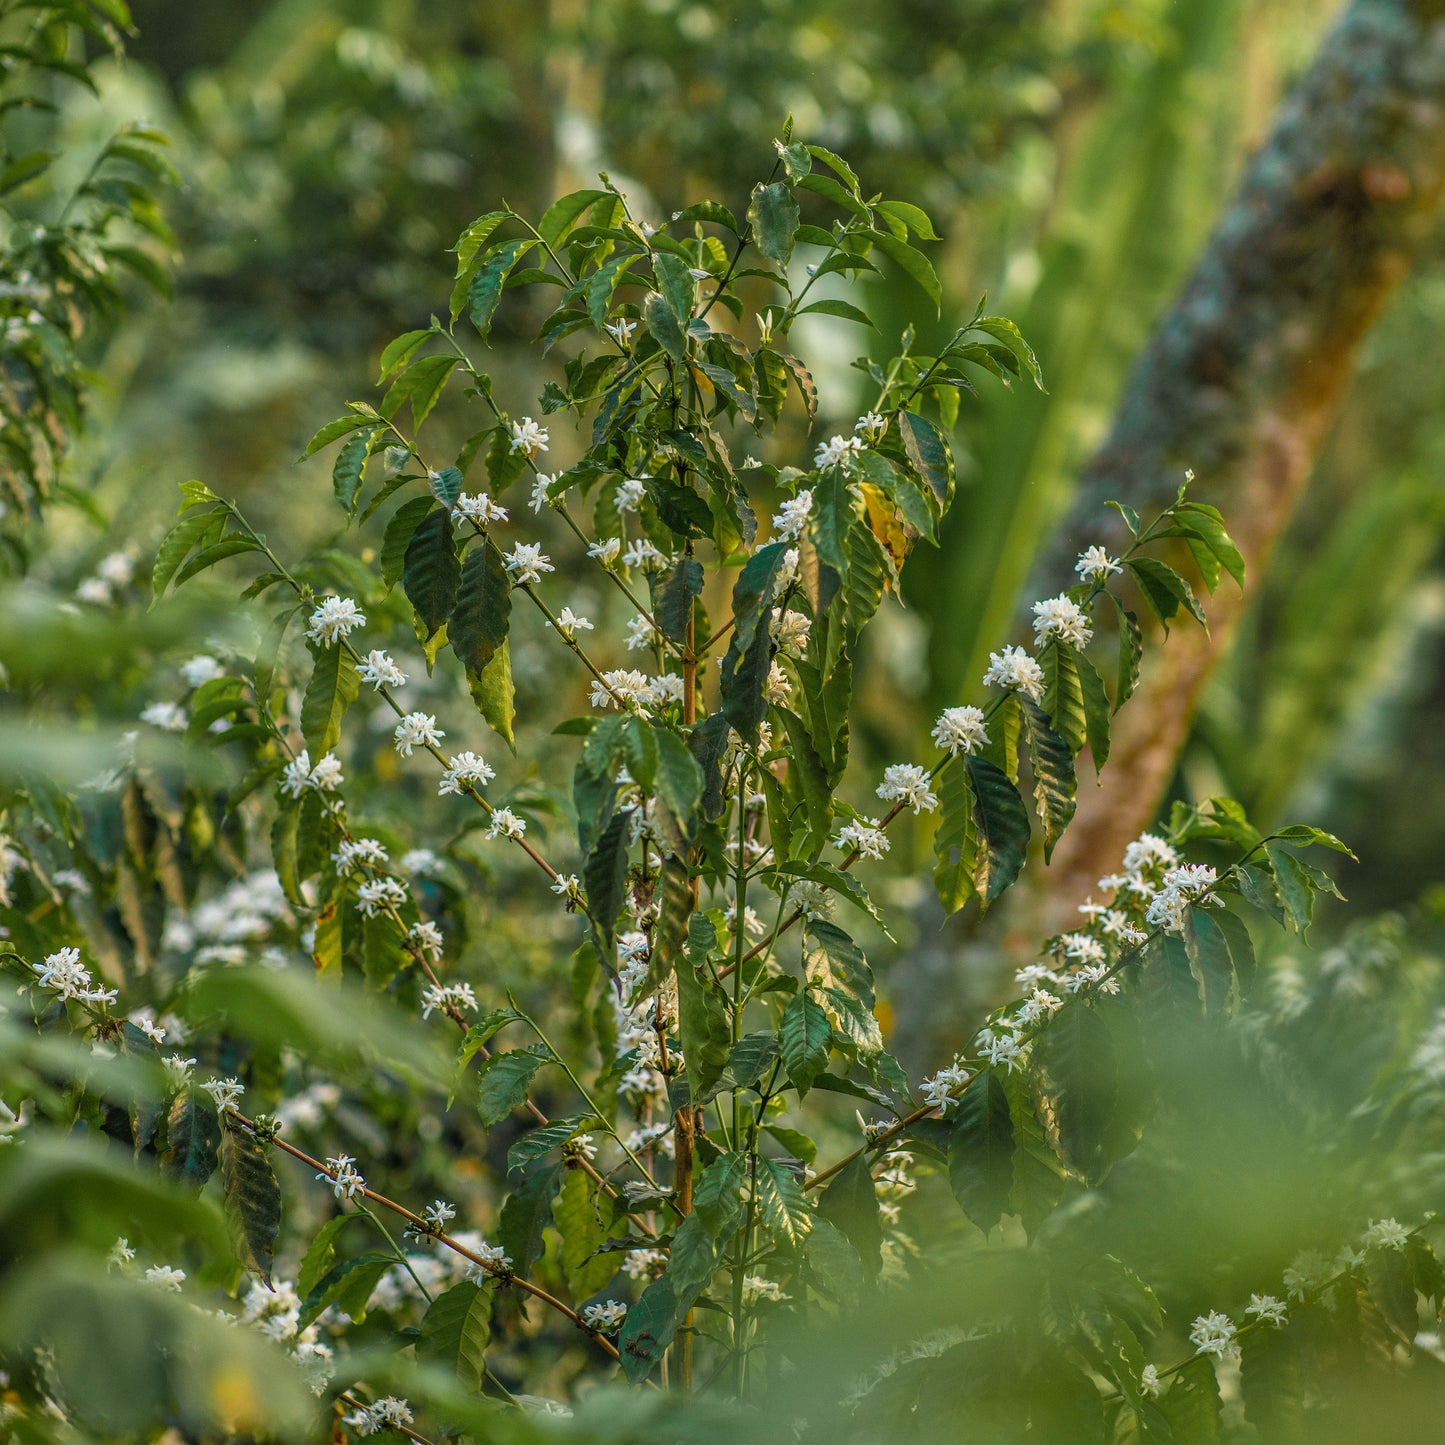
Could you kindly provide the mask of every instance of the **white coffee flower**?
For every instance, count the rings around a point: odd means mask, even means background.
[[[626,478],[619,483],[615,493],[617,509],[622,513],[637,513],[646,494],[646,489],[643,479]]]
[[[361,884],[358,893],[358,907],[363,914],[369,917],[397,908],[407,901],[408,894],[404,886],[396,879],[389,877],[381,877]]]
[[[420,921],[411,925],[408,934],[408,940],[417,945],[424,954],[434,961],[440,957],[444,948],[444,936],[436,924],[430,921]]]
[[[344,781],[342,765],[334,753],[328,753],[313,766],[307,781],[307,786],[318,791],[334,791],[341,787]]]
[[[552,504],[552,499],[549,494],[549,490],[555,479],[553,476],[539,472],[535,478],[530,498],[530,506],[534,513],[539,513],[544,506]]]
[[[930,780],[927,770],[919,766],[910,764],[893,764],[885,767],[884,780],[876,789],[877,797],[888,802],[903,802],[911,806],[916,816],[923,811],[931,811],[938,806],[939,798],[928,786]]]
[[[620,554],[622,546],[621,540],[615,537],[608,537],[592,544],[587,549],[587,555],[597,560],[606,568],[610,570],[615,564]]]
[[[519,543],[503,556],[505,568],[511,574],[514,585],[520,586],[536,583],[544,572],[554,572],[555,568],[548,557],[542,552],[541,544],[529,544]]]
[[[362,681],[369,683],[377,690],[384,686],[395,688],[404,685],[406,681],[406,675],[395,663],[386,651],[377,649],[368,653],[364,661],[358,669],[358,674]]]
[[[1045,683],[1043,671],[1038,662],[1021,647],[1007,646],[999,653],[990,653],[989,666],[984,675],[982,683],[986,686],[998,685],[1008,690],[1021,692],[1037,703],[1043,699]]]
[[[1065,595],[1033,603],[1035,644],[1040,646],[1051,640],[1057,640],[1079,649],[1086,647],[1093,635],[1086,615],[1074,601]]]
[[[936,745],[954,755],[961,751],[966,754],[974,754],[988,742],[983,713],[979,708],[965,705],[947,708],[939,715],[931,734]]]
[[[970,1074],[961,1065],[953,1064],[939,1070],[936,1074],[920,1082],[919,1091],[927,1104],[944,1112],[955,1102],[954,1093],[969,1081]]]
[[[817,447],[814,458],[815,466],[821,469],[846,463],[860,453],[864,448],[863,440],[857,436],[849,436],[835,435]]]
[[[444,731],[437,728],[435,717],[416,710],[403,716],[394,729],[394,747],[400,755],[411,757],[414,746],[435,747],[445,735]]]
[[[475,1012],[480,1008],[473,989],[469,983],[454,983],[445,985],[429,985],[424,991],[422,997],[422,1017],[427,1020],[435,1010],[452,1013],[464,1009]]]
[[[167,1266],[155,1266],[145,1270],[144,1275],[145,1281],[156,1285],[167,1292],[181,1293],[182,1286],[187,1277],[185,1271]]]
[[[1119,573],[1122,569],[1120,564],[1109,556],[1105,548],[1094,544],[1080,554],[1074,569],[1081,578],[1102,583],[1111,573]]]
[[[813,491],[804,488],[792,499],[784,501],[772,520],[772,534],[775,541],[792,541],[799,537],[806,527],[813,503]]]
[[[1143,1369],[1141,1376],[1140,1385],[1141,1392],[1151,1398],[1158,1398],[1163,1388],[1163,1383],[1160,1378],[1157,1367],[1152,1364],[1146,1364]]]
[[[549,434],[542,426],[529,417],[524,417],[521,421],[511,423],[511,450],[524,452],[529,459],[533,459],[537,454],[548,450]]]
[[[616,339],[620,345],[625,346],[629,344],[632,334],[637,328],[638,323],[624,318],[620,318],[613,322],[605,323],[604,329]]]
[[[235,1105],[245,1090],[239,1081],[234,1078],[218,1079],[214,1077],[203,1082],[200,1087],[210,1095],[219,1113],[224,1113]]]
[[[1237,1330],[1230,1317],[1221,1312],[1215,1311],[1195,1318],[1191,1326],[1189,1338],[1198,1353],[1222,1357],[1234,1349]]]
[[[323,599],[313,612],[307,630],[307,636],[313,642],[326,647],[331,646],[357,628],[366,624],[366,616],[358,610],[355,600],[332,595]]]
[[[873,860],[881,859],[890,849],[890,841],[879,825],[879,819],[863,819],[846,824],[840,831],[835,841],[836,846],[850,851],[855,850],[863,857]]]
[[[489,826],[485,835],[489,839],[494,839],[500,836],[512,839],[522,839],[526,830],[526,822],[506,807],[496,809],[491,816]]]
[[[507,521],[509,515],[508,510],[492,501],[487,493],[482,493],[474,497],[462,491],[458,496],[452,512],[453,518],[461,518],[483,528],[495,521]]]
[[[568,639],[573,641],[576,630],[590,631],[594,629],[594,625],[587,617],[577,614],[568,606],[561,609],[557,616],[558,630]]]
[[[1251,1294],[1245,1313],[1256,1317],[1259,1321],[1278,1327],[1283,1327],[1287,1322],[1287,1307],[1285,1302],[1271,1295]]]
[[[495,777],[495,771],[477,754],[467,751],[448,759],[447,770],[439,784],[439,795],[460,794],[472,787],[481,787]]]
[[[327,1180],[331,1185],[336,1199],[354,1199],[365,1190],[365,1180],[355,1168],[355,1160],[349,1156],[327,1157],[325,1164],[330,1173],[320,1173],[316,1176],[318,1180]]]
[[[586,1306],[582,1312],[582,1321],[585,1326],[602,1334],[611,1334],[620,1329],[626,1318],[628,1307],[625,1303],[613,1300],[609,1300],[603,1303]]]
[[[1362,1237],[1362,1242],[1366,1248],[1374,1248],[1403,1250],[1409,1238],[1409,1232],[1393,1218],[1372,1221]]]

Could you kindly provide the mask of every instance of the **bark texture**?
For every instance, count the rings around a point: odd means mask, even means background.
[[[1100,536],[1105,500],[1119,497],[1147,514],[1170,501],[1187,466],[1197,472],[1196,498],[1219,505],[1252,573],[1258,570],[1298,501],[1349,379],[1360,341],[1421,250],[1445,194],[1445,0],[1355,0],[1346,6],[1307,74],[1280,108],[1271,136],[1250,162],[1196,269],[1131,373],[1110,436],[1086,469],[1069,519],[1040,570],[1045,594],[1068,571],[1079,546]],[[1195,701],[1243,606],[1227,577],[1210,606],[1210,636],[1186,621],[1152,654],[1138,693],[1118,718],[1112,756],[1100,789],[1081,788],[1080,813],[1054,858],[1049,893],[1067,912],[1151,820],[1172,774]]]

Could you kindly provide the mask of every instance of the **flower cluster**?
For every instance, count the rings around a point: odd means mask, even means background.
[[[1005,646],[1001,652],[990,653],[989,664],[982,680],[985,686],[996,685],[1006,690],[1019,692],[1038,704],[1043,699],[1045,684],[1044,672],[1038,662],[1022,647]]]
[[[343,1417],[343,1422],[362,1436],[368,1436],[403,1426],[410,1426],[414,1417],[407,1401],[398,1397],[388,1396],[380,1399],[369,1406],[361,1406],[351,1413]]]
[[[366,624],[367,618],[358,608],[354,600],[331,595],[323,599],[312,613],[307,630],[307,637],[315,644],[329,648],[356,629]]]
[[[344,781],[344,776],[341,763],[334,753],[328,753],[314,765],[310,761],[308,751],[303,748],[283,770],[281,787],[293,798],[299,797],[304,791],[331,792],[341,787]]]
[[[62,999],[77,1001],[85,1004],[108,1006],[117,1000],[117,989],[97,988],[88,967],[82,963],[79,950],[74,947],[65,947],[45,957],[42,963],[31,965],[40,986],[50,989]]]
[[[316,1179],[330,1182],[335,1198],[350,1200],[362,1194],[366,1187],[364,1178],[355,1168],[355,1161],[351,1156],[344,1155],[328,1157],[325,1162],[330,1173],[318,1173]]]

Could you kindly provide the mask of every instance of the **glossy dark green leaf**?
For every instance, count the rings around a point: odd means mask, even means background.
[[[881,1269],[883,1230],[876,1188],[866,1156],[860,1155],[842,1169],[819,1197],[818,1213],[842,1232],[853,1246],[869,1276],[875,1279]]]
[[[360,679],[350,653],[340,641],[329,647],[312,645],[313,669],[302,702],[301,717],[302,731],[312,763],[317,761],[336,746],[340,739],[342,718],[359,693]]]
[[[1090,1182],[1097,1182],[1107,1170],[1105,1144],[1117,1105],[1118,1066],[1112,1037],[1102,1020],[1086,1003],[1073,999],[1060,1010],[1034,1044],[1032,1073],[1037,1108],[1048,1139],[1066,1165]]]
[[[488,1127],[498,1124],[513,1110],[524,1104],[531,1081],[538,1069],[551,1060],[551,1053],[542,1045],[532,1045],[522,1048],[493,1054],[482,1063],[478,1071],[478,1110],[483,1124]]]
[[[304,1299],[300,1311],[298,1329],[304,1329],[329,1307],[334,1306],[358,1323],[365,1318],[368,1304],[380,1280],[396,1263],[394,1254],[371,1251],[354,1258],[334,1264]]]
[[[1077,788],[1073,757],[1067,744],[1053,729],[1041,708],[1026,697],[1021,697],[1030,768],[1033,776],[1035,805],[1044,833],[1044,855],[1046,864],[1050,859],[1055,845],[1075,814]]]
[[[501,552],[488,537],[470,548],[462,565],[455,606],[448,619],[448,642],[469,672],[481,674],[508,637],[512,603],[510,584]]]
[[[461,566],[457,557],[450,514],[444,507],[435,506],[423,516],[413,532],[406,548],[402,577],[403,588],[429,638],[447,621],[456,607],[461,577]]]
[[[339,451],[333,466],[332,476],[333,492],[338,503],[349,517],[354,514],[366,460],[369,454],[372,431],[357,431]]]
[[[941,514],[947,511],[952,502],[955,485],[955,463],[947,440],[933,423],[913,412],[905,411],[898,414],[899,431],[910,463],[920,478],[932,491]]]
[[[743,1188],[747,1175],[747,1161],[740,1152],[729,1151],[720,1155],[701,1172],[694,1184],[693,1214],[704,1228],[715,1237],[725,1237],[735,1230],[743,1210]]]
[[[339,1214],[323,1224],[308,1246],[298,1270],[296,1288],[303,1299],[307,1297],[330,1269],[334,1261],[336,1241],[339,1235],[349,1222],[362,1216],[351,1214]]]
[[[435,1297],[422,1318],[414,1352],[417,1359],[440,1367],[449,1372],[463,1392],[474,1393],[480,1390],[484,1374],[484,1356],[491,1337],[490,1324],[494,1287],[490,1282],[480,1285],[470,1281],[461,1281]]]
[[[780,1051],[789,1081],[797,1091],[800,1099],[805,1097],[815,1078],[828,1067],[833,1030],[824,1011],[805,988],[793,996],[785,1009],[779,1034]]]
[[[756,1166],[755,1199],[759,1220],[764,1231],[779,1246],[796,1249],[806,1237],[812,1227],[813,1217],[798,1177],[776,1160],[759,1159]]]
[[[1050,641],[1040,652],[1038,661],[1044,673],[1045,685],[1042,706],[1054,729],[1068,745],[1071,752],[1077,756],[1087,741],[1087,723],[1082,684],[1078,665],[1079,653],[1073,648],[1057,641]]]
[[[194,1089],[187,1088],[179,1092],[169,1108],[166,1123],[166,1147],[160,1158],[161,1170],[168,1178],[201,1187],[215,1170],[221,1138],[221,1126],[216,1108],[209,1097]]]
[[[1080,680],[1087,741],[1096,775],[1101,772],[1107,761],[1110,752],[1112,708],[1101,676],[1086,654],[1079,652],[1075,658]]]
[[[380,559],[383,578],[389,588],[402,578],[408,548],[421,521],[431,513],[437,504],[430,495],[413,497],[401,505],[389,520],[384,535]]]
[[[871,231],[868,236],[870,242],[922,288],[937,307],[941,309],[942,287],[932,264],[924,254],[889,233]]]
[[[1206,1014],[1219,1014],[1227,1006],[1233,982],[1233,971],[1228,943],[1211,911],[1205,907],[1192,905],[1187,908],[1185,917],[1184,942],[1191,972],[1198,988],[1201,1003]]]
[[[1203,610],[1184,579],[1171,567],[1152,558],[1136,557],[1125,563],[1134,576],[1143,595],[1167,632],[1171,621],[1183,608],[1203,626],[1207,626]]]
[[[721,1077],[727,1065],[731,1039],[727,1009],[701,958],[695,958],[690,951],[677,959],[675,968],[678,986],[679,1026],[688,1083],[694,1103],[698,1103]]]
[[[225,1212],[237,1257],[243,1267],[257,1274],[269,1285],[281,1220],[281,1197],[278,1183],[266,1151],[254,1138],[235,1129],[223,1129],[219,1150]]]
[[[984,757],[968,756],[962,759],[973,798],[973,818],[978,847],[974,863],[973,883],[984,909],[1015,881],[1025,861],[1030,832],[1027,812],[1018,791],[1003,772]]]
[[[704,575],[701,563],[689,557],[681,557],[663,574],[653,591],[653,614],[664,635],[680,643],[685,642],[688,634],[688,626],[693,614],[693,602],[702,592]]]
[[[516,1273],[526,1275],[543,1252],[546,1228],[551,1222],[551,1201],[559,1184],[562,1168],[559,1163],[534,1167],[526,1173],[522,1182],[503,1203],[497,1228],[497,1242],[511,1260]]]
[[[972,1080],[954,1105],[948,1155],[949,1179],[953,1193],[969,1219],[987,1234],[997,1225],[1009,1203],[1014,1183],[1014,1136],[1007,1093],[996,1073],[989,1071]]]

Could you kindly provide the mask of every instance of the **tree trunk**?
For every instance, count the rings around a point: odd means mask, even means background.
[[[1270,138],[1250,163],[1181,296],[1159,325],[1130,377],[1110,436],[1086,469],[1067,523],[1038,571],[1044,593],[1055,589],[1083,545],[1105,538],[1113,551],[1123,539],[1104,501],[1117,497],[1147,514],[1170,502],[1187,467],[1198,473],[1194,496],[1218,505],[1252,572],[1259,570],[1296,504],[1348,382],[1358,344],[1420,250],[1445,192],[1445,0],[1352,0],[1325,41],[1311,69],[1281,107]],[[1185,621],[1151,657],[1139,689],[1117,720],[1113,752],[1100,789],[1081,788],[1079,815],[1055,856],[1047,891],[1058,907],[1055,926],[1102,873],[1113,871],[1126,844],[1150,823],[1172,775],[1196,699],[1242,608],[1243,600],[1226,577],[1209,608],[1210,635]]]

